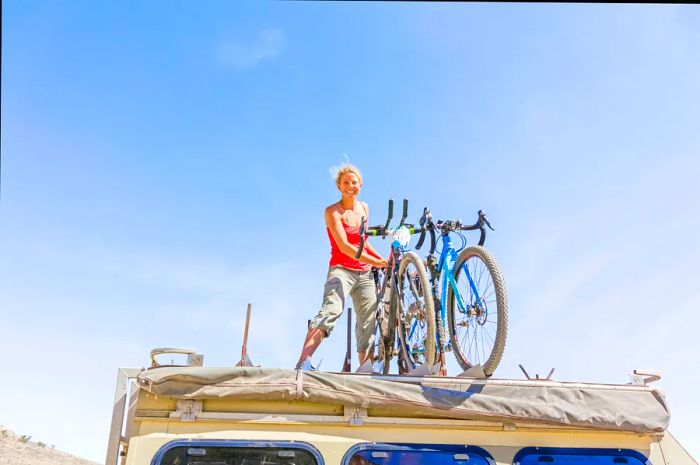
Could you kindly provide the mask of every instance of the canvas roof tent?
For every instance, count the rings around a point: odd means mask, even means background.
[[[654,388],[644,386],[571,383],[540,380],[519,381],[429,377],[409,378],[331,373],[324,372],[245,367],[241,368],[161,367],[144,371],[138,375],[139,386],[153,394],[181,399],[200,399],[233,398],[241,400],[282,400],[325,403],[367,409],[369,415],[504,421],[647,433],[664,431],[668,426],[670,415],[662,393]]]
[[[339,373],[248,367],[161,366],[148,369],[121,369],[120,376],[124,385],[130,384],[129,392],[118,387],[107,464],[114,465],[120,452],[128,451],[126,465],[151,463],[148,458],[170,441],[197,438],[224,440],[252,438],[314,442],[329,457],[325,465],[334,463],[356,441],[461,442],[482,445],[512,459],[518,444],[569,444],[574,440],[586,447],[621,447],[646,452],[654,465],[670,464],[667,457],[675,457],[674,465],[695,463],[666,430],[670,416],[663,394],[657,388],[641,385],[622,385],[533,380],[484,379]],[[496,457],[497,465],[510,462]]]

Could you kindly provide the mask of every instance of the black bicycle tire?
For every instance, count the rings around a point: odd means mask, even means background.
[[[406,252],[403,257],[399,265],[398,276],[399,283],[397,283],[396,292],[402,284],[405,277],[404,275],[409,264],[413,264],[416,269],[418,279],[423,290],[423,300],[425,309],[426,337],[424,341],[424,360],[429,362],[431,371],[437,356],[435,335],[436,335],[435,313],[433,297],[430,291],[431,287],[423,262],[418,255],[412,252]],[[417,367],[410,358],[407,350],[406,335],[407,327],[404,315],[401,315],[401,311],[402,305],[398,305],[396,309],[399,345],[399,360],[404,366],[404,370],[410,370]]]
[[[435,363],[440,362],[440,353],[445,352],[449,340],[447,336],[447,328],[444,327],[442,318],[440,314],[441,302],[439,292],[436,288],[439,288],[440,279],[435,267],[427,265],[428,270],[430,274],[430,283],[431,287],[430,291],[433,298],[433,302],[435,313],[435,318],[437,334]]]
[[[382,317],[381,322],[377,321],[375,329],[375,338],[379,337],[374,346],[377,347],[376,360],[384,362],[382,370],[383,374],[388,374],[391,361],[394,351],[393,347],[395,343],[395,314],[390,310],[387,315],[383,301],[378,300],[377,304],[384,315]]]
[[[508,317],[508,306],[506,288],[502,273],[495,258],[482,246],[475,245],[465,248],[459,255],[455,267],[455,280],[458,280],[463,264],[472,257],[477,257],[483,262],[491,277],[494,287],[496,302],[497,326],[492,350],[482,367],[485,374],[491,376],[500,362],[506,345]],[[455,298],[452,286],[448,286],[448,323],[453,354],[463,370],[467,370],[473,366],[464,354],[455,329],[455,322],[454,313],[456,309]]]

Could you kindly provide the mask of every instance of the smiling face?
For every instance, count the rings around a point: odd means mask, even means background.
[[[337,186],[340,191],[343,198],[346,199],[350,199],[354,200],[360,192],[362,185],[360,178],[353,172],[347,172],[342,174],[338,180]]]

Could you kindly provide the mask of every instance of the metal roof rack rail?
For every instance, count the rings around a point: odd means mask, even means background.
[[[168,347],[164,348],[156,348],[151,350],[150,354],[151,364],[151,368],[166,366],[203,366],[203,362],[204,354],[196,354],[196,350],[185,348],[175,348]],[[163,364],[157,361],[156,357],[165,354],[180,354],[187,355],[186,365],[172,363],[170,364]]]

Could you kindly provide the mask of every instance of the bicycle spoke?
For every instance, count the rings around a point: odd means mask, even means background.
[[[495,292],[495,288],[492,289],[492,286],[493,283],[490,279],[489,282],[485,288],[482,293],[482,299],[484,299],[485,298],[483,294],[486,294],[491,288],[491,293],[493,293]]]
[[[475,356],[478,356],[478,348],[476,345],[476,330],[473,330],[472,332],[472,336],[470,344],[470,355],[472,352],[472,347],[474,347],[474,350]]]
[[[486,299],[490,297],[495,295],[495,289],[488,293],[489,294],[483,295],[481,296],[481,300],[482,302],[486,302],[487,301]]]
[[[478,273],[477,288],[478,289],[480,289],[481,285],[481,281],[483,277],[483,275],[484,269],[482,265],[480,272]],[[481,263],[477,260],[474,260],[475,264],[475,273],[476,275],[476,270],[477,266]]]
[[[492,345],[495,342],[493,337],[490,336],[492,335],[488,332],[484,331],[489,339],[489,343]]]
[[[464,346],[467,341],[468,341],[468,337],[469,335],[468,331],[466,331],[463,336],[461,341],[460,342],[460,346]],[[469,355],[468,353],[467,356]]]
[[[434,343],[429,352],[426,348],[426,344],[434,339],[434,322],[430,326],[427,312],[434,312],[432,305],[428,308],[428,302],[432,303],[432,295],[430,291],[430,283],[427,279],[424,270],[420,270],[416,267],[422,265],[421,259],[411,257],[404,265],[402,262],[401,275],[398,280],[400,292],[399,297],[402,318],[400,323],[401,347],[402,352],[405,356],[405,361],[409,363],[408,370],[427,361],[427,356],[434,357]],[[432,319],[436,316],[431,313]]]

